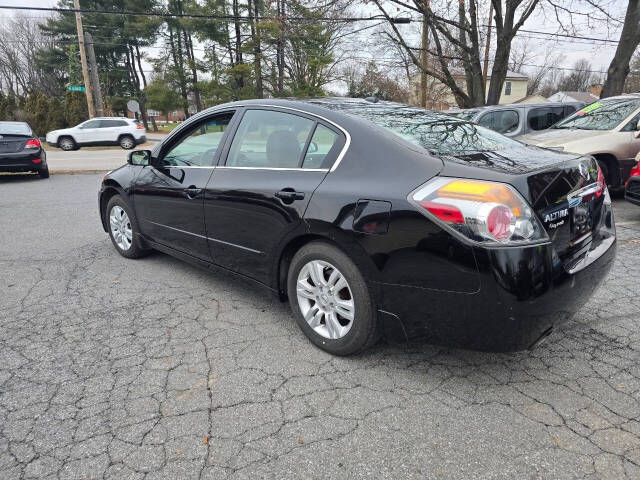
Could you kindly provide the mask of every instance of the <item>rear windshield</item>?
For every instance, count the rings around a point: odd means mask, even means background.
[[[610,130],[615,128],[630,115],[640,107],[640,100],[610,100],[592,103],[551,127],[558,129],[570,129],[572,128],[586,130]]]
[[[495,151],[511,148],[517,148],[523,146],[518,142],[510,139],[496,132],[461,119],[433,112],[411,107],[378,105],[374,106],[358,105],[343,109],[344,113],[350,114],[362,118],[399,136],[406,140],[435,154],[453,154]]]
[[[18,135],[31,136],[32,134],[30,127],[26,123],[14,122],[0,122],[0,135]]]

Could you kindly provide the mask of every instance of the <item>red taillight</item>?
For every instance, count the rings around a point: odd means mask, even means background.
[[[601,169],[598,164],[597,170],[598,168],[598,173],[597,182],[599,187],[597,191],[595,193],[595,197],[598,198],[603,194],[607,186],[606,183],[603,173]]]
[[[465,222],[461,211],[456,207],[451,205],[428,201],[419,201],[420,205],[441,220],[451,223],[464,224]]]
[[[24,148],[26,149],[33,148],[39,148],[41,147],[41,143],[39,139],[35,138],[34,138],[27,141]]]
[[[43,161],[39,158],[35,158],[37,159],[32,159],[32,162],[36,164],[42,163],[40,162]]]
[[[509,238],[512,234],[510,227],[514,217],[512,211],[504,205],[496,205],[490,212],[487,217],[487,229],[492,236],[499,240],[504,240]]]
[[[139,130],[145,129],[144,128],[144,126],[142,125],[138,125],[135,127]]]

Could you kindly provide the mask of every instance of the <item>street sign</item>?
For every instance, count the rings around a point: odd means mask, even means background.
[[[140,109],[139,104],[136,100],[130,100],[127,102],[127,106],[128,110],[134,113],[140,113]]]
[[[74,86],[70,85],[66,87],[69,91],[76,92],[85,92],[85,87],[83,86]]]

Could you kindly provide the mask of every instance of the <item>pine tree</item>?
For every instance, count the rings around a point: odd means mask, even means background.
[[[62,128],[66,127],[65,120],[63,113],[63,105],[57,98],[53,97],[54,98],[50,98],[47,106],[46,129],[47,133],[48,132]]]
[[[64,117],[67,125],[74,126],[88,119],[88,112],[85,93],[79,92],[73,92],[67,91],[65,94],[65,98]]]

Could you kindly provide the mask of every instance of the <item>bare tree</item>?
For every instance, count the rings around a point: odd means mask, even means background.
[[[629,0],[624,21],[623,27],[617,49],[608,69],[607,78],[603,86],[601,97],[603,98],[616,95],[622,93],[626,79],[630,71],[630,61],[636,49],[640,43],[640,0]]]

